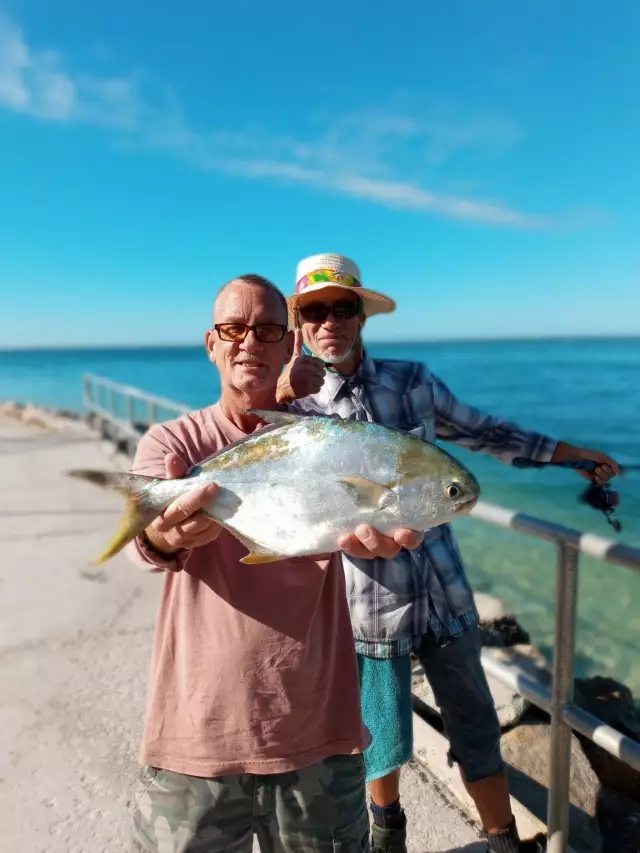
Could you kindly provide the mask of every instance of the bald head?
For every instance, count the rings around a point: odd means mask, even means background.
[[[288,311],[286,299],[279,289],[270,281],[262,276],[255,274],[248,274],[236,278],[223,285],[215,298],[213,310],[215,323],[227,322],[231,319],[228,315],[230,304],[234,305],[240,302],[252,301],[259,292],[260,300],[272,316],[269,322],[288,324]]]
[[[287,303],[283,295],[273,283],[259,275],[244,275],[229,282],[219,291],[214,303],[214,328],[206,332],[205,343],[210,358],[220,371],[222,395],[228,407],[240,398],[243,411],[247,408],[270,408],[274,406],[277,382],[285,363],[290,360],[293,352],[294,336],[292,331],[287,331],[288,321]]]

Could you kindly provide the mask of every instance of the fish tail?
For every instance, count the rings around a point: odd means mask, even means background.
[[[149,525],[162,511],[162,507],[150,502],[148,486],[159,480],[157,478],[126,472],[114,472],[91,470],[75,470],[68,472],[69,476],[85,480],[94,484],[115,490],[125,495],[126,500],[124,511],[115,534],[106,548],[98,558],[91,562],[95,565],[102,564],[117,554]]]

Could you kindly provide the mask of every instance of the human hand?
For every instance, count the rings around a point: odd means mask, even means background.
[[[550,462],[560,462],[576,460],[592,461],[598,463],[593,472],[577,471],[581,476],[592,481],[597,485],[602,485],[621,473],[619,464],[606,454],[596,450],[582,448],[563,442],[559,442]]]
[[[154,550],[163,555],[172,555],[182,549],[189,550],[214,541],[220,534],[222,527],[201,511],[214,500],[219,487],[215,484],[210,484],[191,491],[172,502],[145,530],[146,535]],[[183,476],[187,470],[187,466],[177,454],[170,453],[165,458],[166,478],[171,479]]]
[[[295,330],[295,343],[292,357],[279,378],[276,396],[278,404],[286,403],[319,392],[323,385],[325,377],[325,369],[323,361],[315,357],[302,354],[303,340],[302,330]]]
[[[362,559],[373,559],[377,557],[392,559],[404,548],[411,550],[416,549],[424,539],[424,533],[405,528],[398,528],[393,531],[391,536],[384,535],[369,525],[359,525],[353,533],[343,535],[338,541],[339,548],[349,556]]]

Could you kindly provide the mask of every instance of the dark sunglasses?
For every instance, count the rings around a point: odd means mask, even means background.
[[[260,342],[267,343],[276,343],[282,341],[286,334],[288,329],[287,325],[275,324],[262,324],[252,325],[237,323],[222,323],[214,326],[221,340],[232,342],[243,342],[249,331],[253,331],[256,337]]]
[[[336,320],[346,320],[351,319],[360,313],[360,300],[344,300],[331,303],[324,303],[316,302],[298,306],[298,311],[300,316],[305,322],[316,323],[324,323],[331,313]]]

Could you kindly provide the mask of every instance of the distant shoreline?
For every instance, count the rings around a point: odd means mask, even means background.
[[[473,338],[458,339],[454,338],[435,338],[394,340],[376,339],[366,340],[364,345],[375,346],[422,346],[426,345],[437,346],[465,345],[474,346],[481,345],[565,343],[569,344],[582,343],[611,343],[640,341],[640,333],[636,334],[606,335],[568,335],[517,337]],[[203,348],[201,343],[179,343],[105,344],[49,345],[0,347],[0,353],[86,352],[107,352],[120,351],[125,352],[163,350],[193,350]]]

